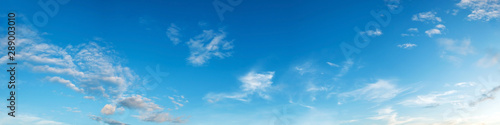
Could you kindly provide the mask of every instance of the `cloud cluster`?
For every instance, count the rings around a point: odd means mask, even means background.
[[[499,18],[500,16],[500,1],[498,0],[461,0],[457,5],[462,8],[465,9],[471,9],[472,12],[468,15],[468,18],[472,20],[483,20],[488,21],[492,19]]]
[[[125,107],[130,109],[139,110],[140,115],[152,112],[162,112],[163,108],[153,102],[148,98],[137,95],[129,95],[124,93],[135,93],[131,85],[138,85],[141,81],[139,76],[135,74],[133,70],[121,64],[122,60],[113,49],[99,45],[96,41],[98,42],[103,39],[96,39],[87,43],[78,44],[77,46],[69,45],[63,47],[49,43],[45,43],[45,39],[40,38],[37,32],[25,27],[21,26],[17,28],[19,35],[17,40],[19,45],[17,47],[21,48],[22,53],[17,54],[18,59],[23,61],[25,66],[32,69],[36,73],[43,73],[49,75],[44,79],[51,82],[59,83],[76,92],[84,94],[84,99],[92,99],[90,100],[103,99],[113,104],[106,104],[100,111],[103,115],[112,115],[116,111],[122,111]],[[98,121],[108,122],[109,120],[96,117],[90,117]],[[0,62],[6,62],[8,58],[4,56],[0,58]],[[6,42],[1,42],[0,47],[6,47]],[[116,106],[124,106],[118,108]]]

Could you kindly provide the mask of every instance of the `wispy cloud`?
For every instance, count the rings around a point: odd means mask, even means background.
[[[405,124],[416,121],[417,120],[422,119],[424,118],[410,118],[402,117],[398,116],[398,113],[393,110],[392,107],[388,107],[386,108],[380,109],[377,111],[378,115],[373,117],[368,118],[374,120],[385,120],[387,121],[387,125],[396,125]]]
[[[343,76],[347,73],[348,73],[351,68],[354,64],[355,63],[351,60],[353,59],[349,59],[345,61],[344,60],[342,67],[340,71],[335,77],[334,79],[337,79]]]
[[[225,93],[220,93],[218,94],[214,93],[210,93],[205,96],[204,99],[212,103],[219,101],[226,98],[239,100],[240,101],[249,101],[248,96],[256,93],[257,94],[261,97],[265,99],[271,99],[271,97],[267,94],[268,88],[269,90],[272,86],[272,79],[274,75],[274,71],[262,73],[258,73],[251,71],[246,75],[240,78],[239,80],[243,83],[240,87],[241,91],[229,94]]]
[[[484,57],[477,61],[477,66],[484,67],[486,68],[494,66],[500,62],[500,53],[489,53],[484,56]]]
[[[168,28],[166,33],[168,38],[176,45],[180,43],[181,43],[180,36],[181,38],[180,29],[180,28],[176,26],[176,25],[172,23],[169,28]]]
[[[46,77],[46,79],[47,79],[51,82],[57,82],[63,84],[67,87],[77,92],[83,92],[83,89],[81,89],[77,87],[72,83],[71,82],[71,81],[55,76],[53,77]]]
[[[115,125],[127,125],[129,124],[122,123],[122,122],[107,118],[105,118],[93,115],[89,115],[89,118],[96,121],[106,123],[104,124]]]
[[[232,41],[229,41],[225,40],[226,36],[226,33],[222,30],[214,31],[216,30],[204,30],[202,34],[200,34],[195,37],[190,39],[187,43],[189,47],[190,51],[190,56],[188,57],[188,61],[192,64],[196,66],[200,66],[204,64],[209,60],[214,57],[223,58],[231,56],[231,52],[230,51],[233,47]]]
[[[406,100],[400,103],[400,104],[408,106],[418,106],[429,107],[433,107],[438,106],[445,103],[450,103],[454,101],[452,98],[448,98],[445,96],[451,95],[457,93],[457,91],[453,90],[449,91],[447,91],[443,93],[436,93],[424,95],[418,95],[416,98],[412,99]]]
[[[404,91],[403,89],[398,88],[393,84],[389,82],[391,81],[379,79],[381,80],[378,80],[374,83],[368,84],[364,87],[353,91],[341,93],[337,96],[342,97],[353,97],[356,99],[363,99],[371,101],[380,102],[385,101],[391,99],[395,97],[400,93]]]

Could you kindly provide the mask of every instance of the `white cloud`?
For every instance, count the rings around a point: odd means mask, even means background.
[[[456,83],[455,86],[462,87],[469,87],[474,86],[477,84],[473,82],[459,82],[461,83]]]
[[[330,66],[337,67],[341,67],[339,65],[329,62],[325,62]]]
[[[203,98],[209,102],[216,102],[226,98],[239,100],[242,101],[250,101],[247,99],[249,95],[256,93],[261,97],[265,99],[270,99],[271,97],[265,93],[272,87],[272,81],[271,81],[274,75],[274,72],[258,73],[251,71],[246,75],[240,78],[239,80],[243,83],[240,87],[242,91],[229,94],[223,93],[218,94],[210,93]]]
[[[380,29],[376,29],[374,30],[368,30],[364,32],[361,32],[361,34],[367,34],[369,36],[379,36],[383,34],[381,30]]]
[[[408,31],[411,32],[419,32],[418,28],[409,28]]]
[[[444,25],[440,24],[437,24],[435,28],[425,31],[426,34],[430,37],[434,36],[432,35],[442,34],[442,31],[446,29]]]
[[[63,84],[67,87],[77,92],[83,92],[83,89],[81,89],[77,87],[72,83],[71,82],[71,81],[55,76],[56,77],[46,77],[46,79],[47,79],[51,82],[57,82]]]
[[[372,101],[379,102],[385,101],[393,98],[403,91],[403,90],[398,88],[394,85],[389,82],[389,81],[380,79],[375,83],[368,84],[368,85],[362,88],[353,91],[342,93],[337,96],[342,97],[353,97],[357,99],[363,99]]]
[[[408,49],[411,48],[418,46],[415,44],[410,43],[406,43],[404,44],[396,45],[400,48]]]
[[[468,15],[468,18],[472,20],[483,20],[488,21],[492,19],[499,18],[500,16],[500,1],[498,0],[461,0],[457,5],[462,8],[465,9],[471,9],[472,12]]]
[[[408,106],[416,106],[433,107],[438,106],[446,103],[450,103],[455,101],[455,100],[445,96],[451,95],[457,93],[457,91],[453,90],[442,93],[436,93],[425,95],[420,95],[413,99],[406,100],[400,103],[401,104]]]
[[[195,37],[190,39],[187,43],[189,47],[190,51],[190,56],[188,57],[188,61],[192,64],[196,66],[199,66],[204,64],[209,60],[214,57],[218,57],[222,59],[223,58],[231,56],[231,52],[230,51],[233,47],[232,41],[229,41],[225,40],[226,34],[224,31],[220,30],[218,32],[213,30],[204,30],[203,33]]]
[[[116,106],[110,104],[106,104],[101,110],[101,113],[106,115],[110,115],[114,114],[115,110],[116,110]]]
[[[391,108],[393,107],[389,107],[387,108],[380,109],[376,112],[378,112],[378,115],[373,117],[368,118],[374,120],[385,120],[387,121],[387,125],[394,125],[407,124],[414,121],[423,118],[413,118],[399,117],[397,113]]]
[[[180,37],[179,39],[180,35],[180,28],[176,26],[176,25],[172,23],[169,28],[168,28],[166,33],[168,38],[176,45],[181,42]]]
[[[435,12],[430,11],[428,12],[424,12],[413,15],[412,20],[415,21],[419,21],[424,22],[428,21],[435,22],[440,22],[442,21],[441,18],[436,16],[437,13]]]
[[[136,89],[130,87],[133,85],[138,85],[141,83],[148,84],[146,80],[140,82],[139,76],[135,74],[133,70],[120,64],[126,60],[119,58],[118,54],[110,47],[105,47],[91,41],[87,43],[79,44],[75,46],[69,45],[62,47],[54,44],[42,43],[47,40],[42,39],[36,31],[20,26],[17,30],[19,34],[16,44],[21,43],[17,47],[23,52],[15,55],[22,58],[17,59],[23,61],[26,66],[38,72],[50,73],[57,76],[45,78],[50,81],[64,84],[70,89],[81,92],[86,95],[82,98],[95,100],[97,96],[105,98],[98,98],[114,103],[123,102],[119,104],[130,106],[126,108],[134,108],[144,112],[152,111],[159,112],[163,110],[159,105],[155,104],[145,97],[137,96],[127,97],[126,93],[135,93]],[[7,58],[4,56],[0,58],[0,62],[5,62]],[[5,42],[1,42],[0,47],[6,47]],[[139,102],[134,103],[135,100]]]
[[[473,48],[471,45],[471,40],[469,39],[465,39],[460,42],[456,40],[444,38],[442,38],[437,40],[438,44],[443,47],[446,52],[449,52],[462,55],[466,55],[474,52]]]

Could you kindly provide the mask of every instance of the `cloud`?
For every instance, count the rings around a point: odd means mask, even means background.
[[[415,44],[410,43],[406,43],[404,44],[396,45],[400,48],[408,49],[418,46]]]
[[[363,99],[371,101],[380,102],[388,100],[393,98],[403,91],[403,90],[398,88],[393,84],[386,80],[385,80],[379,79],[381,80],[378,80],[374,83],[368,84],[364,87],[353,91],[341,93],[337,96],[342,97],[353,97],[357,99]]]
[[[481,97],[478,98],[474,100],[469,103],[470,106],[474,106],[478,104],[479,103],[483,102],[487,100],[488,100],[492,99],[491,100],[495,99],[495,96],[498,91],[500,91],[500,86],[497,86],[491,89],[491,90],[487,92],[482,94]]]
[[[428,12],[424,12],[413,15],[412,20],[415,21],[425,22],[429,21],[434,22],[440,22],[442,21],[440,17],[434,16],[438,13],[430,11]]]
[[[399,117],[397,113],[391,108],[393,107],[390,107],[386,108],[380,109],[376,112],[378,112],[378,115],[373,117],[368,118],[374,120],[385,120],[387,121],[387,125],[395,125],[406,124],[422,118],[411,118]]]
[[[364,32],[359,32],[362,34],[367,34],[369,36],[379,36],[383,34],[381,30],[380,29],[376,29],[374,30],[368,30]]]
[[[446,52],[448,52],[462,55],[466,55],[474,52],[473,48],[471,45],[471,40],[469,39],[465,39],[460,42],[456,40],[444,38],[441,38],[437,40],[438,44],[442,47],[443,47]]]
[[[68,112],[73,112],[78,113],[82,111],[78,110],[78,108],[74,107],[75,108],[69,107],[62,107],[66,109],[67,109]]]
[[[435,28],[425,31],[426,34],[430,37],[434,36],[432,35],[442,34],[442,31],[446,29],[444,25],[440,24],[437,24]]]
[[[490,53],[486,55],[477,62],[477,66],[484,67],[486,68],[494,66],[499,63],[500,59],[500,53]]]
[[[341,67],[339,65],[329,62],[325,62],[330,66],[337,67]]]
[[[169,28],[168,28],[166,33],[168,38],[176,45],[180,43],[181,41],[179,37],[180,37],[180,28],[176,26],[176,25],[172,23]]]
[[[10,125],[68,125],[68,124],[61,122],[50,120],[34,116],[28,115],[16,115],[16,118],[6,117],[8,115],[4,115],[6,116],[0,117],[1,124]]]
[[[337,79],[343,76],[348,73],[352,66],[353,66],[354,62],[353,63],[352,59],[347,59],[349,60],[344,61],[342,67],[340,71],[335,77],[334,79]]]
[[[106,115],[110,115],[114,114],[116,107],[116,106],[110,104],[106,104],[101,110],[101,113]]]
[[[179,123],[184,123],[188,121],[184,119],[182,119],[182,117],[173,118],[169,113],[147,113],[145,114],[137,115],[133,116],[143,121],[151,122],[164,123],[162,122]]]
[[[408,31],[411,32],[419,32],[418,28],[409,28]]]
[[[231,56],[231,52],[230,51],[233,47],[232,41],[229,41],[225,40],[226,36],[226,33],[222,30],[215,31],[213,30],[203,30],[203,33],[198,35],[195,37],[190,39],[187,43],[189,47],[190,51],[190,56],[188,57],[188,61],[192,64],[196,66],[200,66],[204,64],[209,60],[214,57],[217,57],[223,59],[223,58]]]
[[[153,111],[164,110],[160,106],[154,103],[151,99],[144,97],[143,97],[140,95],[132,95],[131,97],[127,97],[123,99],[118,101],[118,104],[122,106],[130,109],[134,109],[146,111]]]
[[[122,123],[122,122],[107,118],[103,118],[98,116],[92,115],[90,115],[89,118],[96,121],[106,123],[104,124],[113,125],[127,125],[129,124]]]
[[[140,80],[140,77],[132,70],[128,67],[121,65],[125,60],[119,57],[117,53],[109,46],[102,46],[95,42],[91,41],[82,44],[61,46],[47,43],[42,43],[47,40],[41,38],[37,32],[25,27],[19,26],[17,29],[19,36],[16,43],[23,43],[16,46],[23,52],[15,55],[19,57],[18,60],[24,62],[25,66],[32,69],[36,73],[40,72],[45,73],[50,73],[51,77],[45,78],[52,82],[57,82],[65,85],[71,89],[82,93],[85,99],[96,99],[96,97],[105,97],[100,99],[105,99],[113,104],[112,106],[118,105],[129,106],[126,108],[137,109],[141,113],[156,112],[160,112],[164,109],[147,98],[137,95],[129,96],[123,93],[135,93],[136,89],[130,86],[142,84],[147,84],[147,80]],[[105,114],[110,114],[115,107],[111,107],[107,105],[101,109]],[[8,58],[2,55],[0,62],[6,62]],[[0,42],[0,47],[5,47],[7,46],[4,42]],[[110,121],[102,118],[98,121]],[[103,39],[94,39],[99,41]]]
[[[463,9],[469,9],[472,11],[468,16],[469,19],[472,20],[483,20],[487,21],[500,17],[500,1],[498,0],[461,0],[457,5]]]
[[[248,101],[250,100],[246,99],[249,95],[256,93],[261,97],[265,99],[270,99],[271,97],[265,93],[272,87],[272,79],[274,75],[274,71],[270,72],[260,73],[258,73],[251,71],[246,76],[240,77],[239,81],[243,83],[240,87],[241,91],[229,94],[223,93],[216,94],[214,93],[209,93],[203,98],[209,102],[213,103],[221,100],[226,98],[239,100],[240,101]]]
[[[456,83],[455,86],[462,87],[469,87],[474,86],[477,84],[473,82],[459,82],[461,83]]]
[[[55,76],[56,77],[46,77],[46,79],[47,79],[51,82],[57,82],[63,84],[67,87],[77,92],[84,92],[82,91],[84,90],[79,88],[68,80]]]
[[[425,95],[420,95],[413,99],[406,100],[400,103],[401,104],[407,106],[418,106],[431,107],[435,107],[445,103],[450,103],[454,101],[454,100],[442,96],[446,96],[451,95],[457,93],[457,91],[453,90],[442,93],[437,93]]]

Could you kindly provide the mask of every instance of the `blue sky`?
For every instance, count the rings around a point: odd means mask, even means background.
[[[115,125],[128,124],[152,125],[157,124],[224,125],[244,124],[253,125],[303,125],[386,124],[391,125],[410,124],[462,125],[469,124],[500,124],[500,102],[497,98],[499,89],[500,53],[500,0],[470,0],[412,1],[408,0],[336,1],[306,1],[222,0],[196,1],[192,0],[150,1],[90,1],[60,0],[21,1],[6,0],[0,5],[1,18],[7,18],[7,12],[16,12],[18,64],[16,94],[16,118],[7,115],[8,108],[0,109],[0,124],[42,125],[91,124]],[[0,27],[1,48],[7,48],[7,27],[5,19]],[[6,87],[0,87],[0,91],[7,98],[10,90]],[[4,64],[8,62],[6,55],[0,57],[0,62]],[[7,78],[8,73],[1,73],[0,77]],[[7,102],[3,101],[0,106],[6,107]],[[2,69],[7,69],[7,65],[1,65]]]

